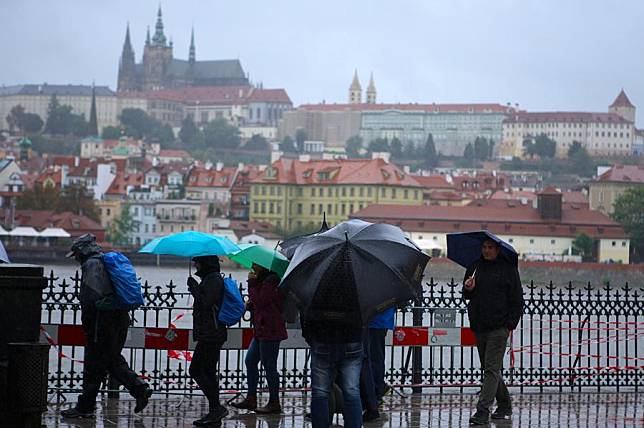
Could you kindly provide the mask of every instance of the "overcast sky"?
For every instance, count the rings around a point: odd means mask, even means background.
[[[354,69],[358,70],[363,89],[367,87],[369,72],[373,72],[380,102],[458,103],[473,102],[519,103],[522,108],[532,111],[549,110],[605,111],[622,86],[638,109],[638,126],[644,122],[644,0],[418,0],[414,1],[354,0],[259,0],[253,1],[161,0],[166,34],[174,40],[174,57],[187,59],[190,31],[194,24],[198,60],[239,58],[254,82],[263,82],[264,87],[285,87],[295,104],[314,102],[345,102]],[[95,83],[116,88],[117,68],[128,20],[137,61],[141,60],[147,25],[154,29],[158,0],[0,0],[0,84],[39,83]]]

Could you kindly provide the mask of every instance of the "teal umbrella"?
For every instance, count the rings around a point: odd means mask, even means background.
[[[243,266],[250,269],[254,263],[276,273],[280,278],[284,275],[289,263],[288,259],[274,249],[270,249],[257,244],[240,244],[239,246],[241,250],[228,255],[229,258]]]
[[[211,255],[224,255],[239,251],[241,249],[233,242],[225,237],[193,231],[187,231],[156,238],[151,241],[138,251],[141,253],[146,253],[164,255],[172,255],[184,257],[193,257]]]

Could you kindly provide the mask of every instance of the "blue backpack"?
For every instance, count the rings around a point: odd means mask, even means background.
[[[122,309],[133,310],[145,304],[140,284],[135,271],[129,259],[121,253],[115,252],[110,252],[103,255],[102,259],[104,266],[110,277],[115,293],[115,298],[107,297],[96,303],[99,309]]]
[[[241,319],[245,311],[244,301],[239,290],[237,283],[232,277],[224,277],[224,292],[221,307],[215,307],[216,311],[216,321],[228,327],[237,324]]]

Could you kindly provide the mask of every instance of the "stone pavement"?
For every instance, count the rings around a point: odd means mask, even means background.
[[[644,427],[644,394],[632,392],[607,393],[513,394],[514,412],[512,421],[493,422],[490,426],[507,427],[515,426],[530,427]],[[51,405],[43,420],[48,427],[192,427],[192,421],[205,413],[206,403],[203,397],[195,396],[191,398],[155,398],[139,416],[133,414],[134,401],[125,398],[119,401],[106,399],[99,404],[96,418],[89,420],[62,420],[58,414],[60,408],[66,408],[69,404]],[[445,393],[403,396],[393,395],[385,398],[381,420],[365,424],[366,428],[433,427],[452,427],[467,426],[469,417],[477,399],[476,394],[449,394]],[[294,394],[283,397],[283,415],[261,416],[250,413],[235,411],[231,408],[229,417],[224,420],[222,427],[241,428],[283,428],[312,426],[304,418],[309,398],[300,394]],[[339,415],[335,421],[338,427],[342,425],[342,419]]]

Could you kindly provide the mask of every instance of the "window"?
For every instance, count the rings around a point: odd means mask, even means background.
[[[404,199],[407,199],[408,197],[408,191],[406,188],[404,191]]]
[[[323,204],[319,204],[318,207],[318,214],[321,215],[323,214],[324,209]]]
[[[314,197],[316,196],[316,189],[317,188],[313,187],[311,189],[311,196]]]
[[[347,205],[343,204],[341,206],[341,213],[342,215],[346,215],[346,206]]]
[[[258,209],[258,202],[254,202],[253,212],[256,214],[259,212]]]
[[[310,213],[308,214],[313,215],[315,214],[315,204],[310,204]]]
[[[328,197],[332,197],[332,190],[329,186],[329,188],[327,188],[327,195]]]
[[[266,213],[266,202],[261,202],[261,213],[264,214]]]
[[[616,245],[616,241],[612,241],[612,246],[615,247]]]
[[[392,199],[395,199],[396,197],[396,189],[391,189],[391,195]]]
[[[354,197],[354,189],[352,186],[350,189],[350,197]]]
[[[276,206],[276,212],[277,214],[281,214],[281,203],[277,203]]]
[[[275,203],[271,202],[269,204],[269,214],[274,214],[274,204]]]
[[[385,197],[386,195],[386,190],[383,186],[383,188],[381,188],[381,197]]]
[[[552,239],[550,242],[550,244],[555,244],[556,242],[556,240]]]
[[[513,238],[509,238],[508,242],[511,243],[513,243],[513,241],[514,243]]]
[[[360,197],[364,197],[364,188],[360,187],[359,190],[359,195]]]
[[[111,209],[109,208],[107,208],[106,211],[107,216],[110,216],[111,214]]]
[[[622,247],[626,247],[626,241],[622,241]]]
[[[342,196],[345,197],[346,195],[346,189],[344,186],[342,189]]]
[[[370,186],[367,190],[367,195],[370,199],[372,196],[372,189]]]
[[[328,215],[332,215],[333,211],[332,210],[333,207],[332,204],[328,204],[327,207],[327,213]]]
[[[301,203],[298,203],[297,206],[297,213],[298,215],[302,215],[303,207]]]
[[[350,204],[349,209],[349,214],[352,214],[354,211],[354,205],[352,204]]]
[[[530,241],[530,244],[534,244],[534,239],[530,239],[529,243]]]
[[[275,190],[274,186],[269,186],[269,194],[272,196],[276,195],[275,194]]]

